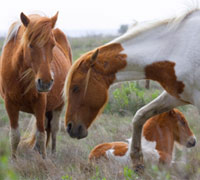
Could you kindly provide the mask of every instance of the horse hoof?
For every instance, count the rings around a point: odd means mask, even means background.
[[[17,158],[15,154],[11,156],[11,163],[13,163],[17,161]]]
[[[136,174],[140,175],[144,173],[144,168],[145,170],[144,164],[137,164],[136,166],[135,164],[133,168]]]

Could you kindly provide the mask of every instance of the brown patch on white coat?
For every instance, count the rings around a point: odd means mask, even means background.
[[[165,164],[170,164],[172,160],[172,156],[174,147],[174,143],[176,142],[180,144],[189,148],[195,146],[196,142],[195,137],[190,129],[188,124],[183,114],[177,109],[172,110],[155,116],[151,118],[144,124],[143,131],[143,136],[145,139],[145,141],[152,142],[156,143],[155,149],[159,155],[158,162]],[[120,156],[126,158],[130,158],[129,154],[127,154],[128,148],[130,148],[129,144],[124,142],[113,142],[109,143],[105,143],[98,145],[90,152],[89,157],[89,161],[97,160],[102,157],[108,159],[110,158],[106,154],[109,150],[113,157]],[[145,149],[152,151],[149,147],[145,147],[145,143],[142,148],[144,155],[149,156],[145,153]],[[148,158],[147,156],[143,158]],[[118,160],[117,158],[114,159]]]
[[[145,71],[146,79],[149,79],[154,80],[159,82],[168,93],[178,98],[181,93],[183,92],[184,88],[185,85],[180,81],[178,81],[176,76],[174,66],[175,68],[175,63],[173,62],[167,61],[164,61],[160,62],[155,62],[145,67]]]

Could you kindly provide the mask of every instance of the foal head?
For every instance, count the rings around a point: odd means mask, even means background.
[[[55,45],[55,40],[53,35],[52,30],[54,27],[57,20],[58,13],[54,16],[51,18],[46,17],[42,17],[38,15],[32,15],[28,17],[23,13],[22,12],[20,16],[24,31],[22,39],[23,53],[24,62],[26,67],[28,68],[29,72],[31,71],[34,75],[35,85],[38,92],[47,92],[51,90],[53,84],[53,80],[54,80],[50,65],[53,58],[53,48]]]
[[[124,67],[126,63],[125,60],[125,55],[120,53],[123,49],[117,44],[113,44],[108,47],[104,46],[98,49],[100,50],[92,51],[84,55],[74,63],[69,72],[65,90],[67,98],[67,107],[65,119],[65,123],[67,127],[67,130],[71,137],[75,137],[79,139],[86,137],[88,133],[87,130],[96,117],[102,110],[107,101],[108,97],[108,89],[110,85],[115,79],[115,74],[119,69]]]
[[[187,148],[195,146],[196,142],[196,139],[194,135],[189,127],[188,123],[185,118],[184,116],[179,110],[175,109],[169,112],[170,119],[172,126],[173,133],[175,141],[184,146],[189,147]]]

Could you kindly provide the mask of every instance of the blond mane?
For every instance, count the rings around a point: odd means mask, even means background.
[[[71,83],[70,83],[72,79],[74,71],[78,68],[80,64],[84,59],[85,58],[80,58],[80,59],[74,62],[69,71],[66,79],[63,91],[63,97],[66,101],[67,98],[66,98],[69,93],[69,91]],[[84,57],[86,55],[92,53],[90,52],[87,53],[81,56],[82,57]]]
[[[19,29],[21,25],[22,24],[18,21],[17,21],[13,23],[10,27],[8,31],[8,33],[6,37],[3,45],[3,50],[4,48],[8,43],[10,40],[16,37]]]
[[[178,27],[181,22],[189,15],[194,12],[199,10],[199,4],[198,0],[193,0],[189,1],[186,1],[185,4],[185,8],[180,11],[179,12],[177,15],[173,16],[163,19],[150,21],[138,23],[131,28],[123,35],[117,38],[110,42],[108,43],[114,43],[118,42],[122,43],[122,42],[126,41],[135,37],[141,33],[145,32],[154,28],[158,27],[162,25],[167,24],[169,25],[169,29],[172,29]]]

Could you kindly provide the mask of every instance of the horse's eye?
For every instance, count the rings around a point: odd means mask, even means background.
[[[33,49],[33,45],[31,44],[29,44],[29,48]]]
[[[72,90],[73,93],[78,93],[80,90],[78,86],[76,85],[75,85]]]
[[[181,121],[181,123],[184,127],[186,125],[185,121]]]
[[[183,126],[187,125],[186,124],[186,122],[182,120],[180,120],[179,123]]]

